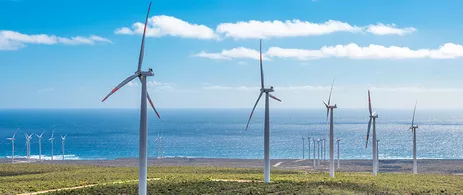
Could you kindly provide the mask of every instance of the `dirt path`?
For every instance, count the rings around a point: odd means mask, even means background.
[[[19,194],[17,195],[31,195],[42,194],[50,192],[66,190],[69,190],[78,189],[91,187],[99,185],[117,184],[133,182],[139,181],[137,180],[127,180],[129,181],[124,181],[112,182],[97,184],[92,184],[88,185],[80,186],[65,188],[54,189],[41,191],[36,192],[32,192]],[[148,181],[159,180],[161,179],[159,178],[150,178],[152,179],[148,179]]]
[[[273,167],[277,167],[281,165],[283,162],[279,162],[275,164],[274,163]]]

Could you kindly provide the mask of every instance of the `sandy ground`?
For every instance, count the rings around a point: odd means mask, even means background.
[[[149,166],[206,166],[229,167],[254,168],[263,168],[263,160],[257,159],[235,159],[213,158],[166,158],[164,159],[149,159],[148,162]],[[418,172],[423,173],[460,174],[463,175],[463,159],[450,160],[450,159],[443,160],[437,159],[418,159]],[[24,159],[19,159],[14,163],[58,164],[67,164],[90,165],[132,167],[138,166],[138,159],[132,158],[124,158],[126,159],[106,160],[75,160],[39,161],[28,162]],[[287,169],[313,171],[328,171],[329,163],[325,162],[319,166],[313,167],[313,160],[289,159],[273,159],[271,161],[272,169]],[[398,159],[394,160],[380,160],[380,172],[397,172],[408,173],[412,172],[412,160],[407,160]],[[341,168],[336,171],[351,172],[370,172],[371,170],[372,160],[341,160]],[[10,159],[0,159],[0,163],[11,163]]]

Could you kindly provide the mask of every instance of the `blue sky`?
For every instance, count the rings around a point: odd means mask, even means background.
[[[463,14],[458,8],[463,7],[463,2],[454,0],[440,2],[412,0],[368,1],[305,0],[205,1],[153,1],[148,28],[143,69],[153,68],[155,76],[149,78],[149,92],[158,108],[251,108],[258,94],[259,78],[258,60],[259,38],[263,38],[264,68],[266,84],[274,86],[276,96],[282,99],[283,103],[272,102],[272,107],[283,108],[323,108],[321,101],[327,99],[331,82],[336,77],[333,100],[341,108],[366,108],[367,90],[371,88],[373,107],[412,109],[417,99],[421,108],[463,108],[463,103],[459,102],[463,94],[462,62],[463,54],[463,23],[459,22]],[[136,22],[143,22],[149,1],[58,1],[0,0],[0,88],[0,108],[135,108],[139,106],[140,86],[137,81],[123,88],[102,104],[101,99],[116,85],[136,70],[141,37]]]

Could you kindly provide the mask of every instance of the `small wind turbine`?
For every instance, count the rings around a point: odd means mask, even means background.
[[[377,140],[376,151],[377,149],[377,154],[378,166],[379,168],[379,144],[380,140]]]
[[[337,145],[337,166],[338,170],[340,167],[340,146],[339,148],[340,143],[340,139],[336,139]]]
[[[302,136],[302,156],[303,158],[301,159],[305,159],[305,137]]]
[[[413,114],[412,123],[409,129],[412,131],[413,135],[413,174],[417,174],[417,167],[416,150],[416,129],[418,129],[418,125],[414,125],[415,114],[416,110],[417,101],[416,101]]]
[[[320,152],[321,150],[320,151],[321,146],[320,142],[322,141],[319,139],[317,139],[317,143],[318,155],[317,165],[320,166],[321,156]]]
[[[114,88],[102,101],[103,102],[110,96],[125,85],[134,79],[138,77],[141,83],[142,83],[141,98],[140,126],[139,149],[139,194],[143,195],[147,194],[147,145],[148,141],[147,139],[148,135],[147,106],[147,99],[155,112],[158,118],[160,118],[159,114],[156,110],[152,101],[147,91],[147,80],[146,82],[148,76],[155,76],[151,68],[148,69],[148,71],[141,71],[144,54],[144,44],[147,25],[151,4],[150,2],[146,17],[145,22],[142,39],[140,52],[138,64],[138,68],[135,73],[127,78]]]
[[[371,101],[370,94],[370,90],[368,90],[368,96],[369,114],[370,114],[369,118],[368,129],[366,137],[366,147],[367,149],[369,136],[371,125],[373,122],[373,148],[372,146],[373,154],[373,175],[376,176],[378,172],[378,160],[377,152],[376,129],[376,119],[378,118],[378,114],[376,112],[372,112]]]
[[[332,91],[334,84],[335,79],[334,78],[330,91],[329,98],[327,103],[323,101],[324,105],[325,104],[327,111],[326,119],[328,122],[328,116],[330,113],[330,130],[329,137],[330,135],[329,141],[330,141],[329,145],[330,149],[329,148],[330,154],[330,177],[333,178],[334,178],[335,169],[334,164],[334,132],[333,113],[334,109],[338,107],[337,106],[336,103],[334,106],[330,104],[331,102],[331,97]],[[326,153],[326,148],[324,148],[325,150]]]
[[[53,150],[54,138],[54,129],[51,136],[49,139],[49,140],[51,143],[51,160],[53,160],[53,154],[54,156],[53,152],[54,148]]]
[[[65,142],[67,134],[65,136],[61,136],[62,142],[62,160],[65,160],[65,155],[64,150]]]
[[[311,158],[310,155],[311,147],[310,143],[311,144],[310,140],[310,136],[307,137],[308,147],[308,157],[309,161]]]
[[[316,152],[315,145],[317,141],[316,142],[315,138],[316,137],[312,138],[313,146],[313,165],[314,167],[318,165],[316,164],[317,162],[317,157],[315,155],[315,150]]]
[[[11,138],[7,138],[7,140],[11,140],[12,142],[12,164],[14,161],[14,146],[15,136],[17,132],[15,132],[13,136]]]
[[[26,144],[27,158],[29,162],[30,160],[30,140],[32,139],[33,133],[29,135],[26,133],[25,132]]]
[[[264,182],[270,182],[270,158],[269,154],[270,136],[270,126],[269,105],[269,97],[280,102],[282,101],[269,93],[274,92],[273,85],[269,88],[265,88],[264,83],[264,77],[262,63],[262,40],[260,40],[260,66],[261,80],[261,84],[260,95],[259,95],[250,115],[248,122],[246,126],[246,130],[247,130],[254,111],[259,101],[264,93],[265,93],[265,112],[264,133]]]
[[[37,138],[38,136],[39,142],[39,160],[43,160],[42,159],[41,144],[42,136],[44,132],[43,131],[40,135],[36,134]]]

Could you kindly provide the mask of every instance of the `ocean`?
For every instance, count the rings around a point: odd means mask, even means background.
[[[54,151],[55,159],[61,159],[61,135],[67,134],[65,145],[65,159],[108,159],[138,157],[139,123],[139,109],[2,109],[0,113],[0,158],[11,157],[11,141],[5,139],[17,132],[15,144],[15,157],[24,157],[26,153],[24,133],[32,133],[39,134],[45,131],[42,142],[43,159],[50,159],[51,149],[50,137],[53,130],[55,131]],[[164,157],[197,157],[263,159],[263,125],[264,109],[257,109],[247,132],[245,127],[251,109],[158,109],[163,120],[158,120],[149,109],[149,144],[148,149],[149,157],[157,157],[157,148],[156,137],[162,132],[164,140]],[[326,109],[305,110],[301,109],[271,109],[271,121],[270,154],[272,159],[302,159],[302,136],[305,136],[305,158],[308,154],[307,137],[324,138],[327,127],[325,120]],[[440,110],[417,110],[416,122],[419,126],[417,133],[417,158],[436,159],[463,159],[463,111],[455,110],[450,111]],[[412,157],[412,134],[409,129],[413,110],[388,110],[378,109],[377,134],[379,141],[379,159],[408,159]],[[335,138],[340,138],[340,159],[371,159],[371,137],[369,146],[365,150],[365,141],[368,119],[368,109],[336,109],[334,114],[335,130]],[[38,158],[38,138],[34,135],[31,141],[31,158]],[[310,157],[313,158],[313,143],[311,143]]]

